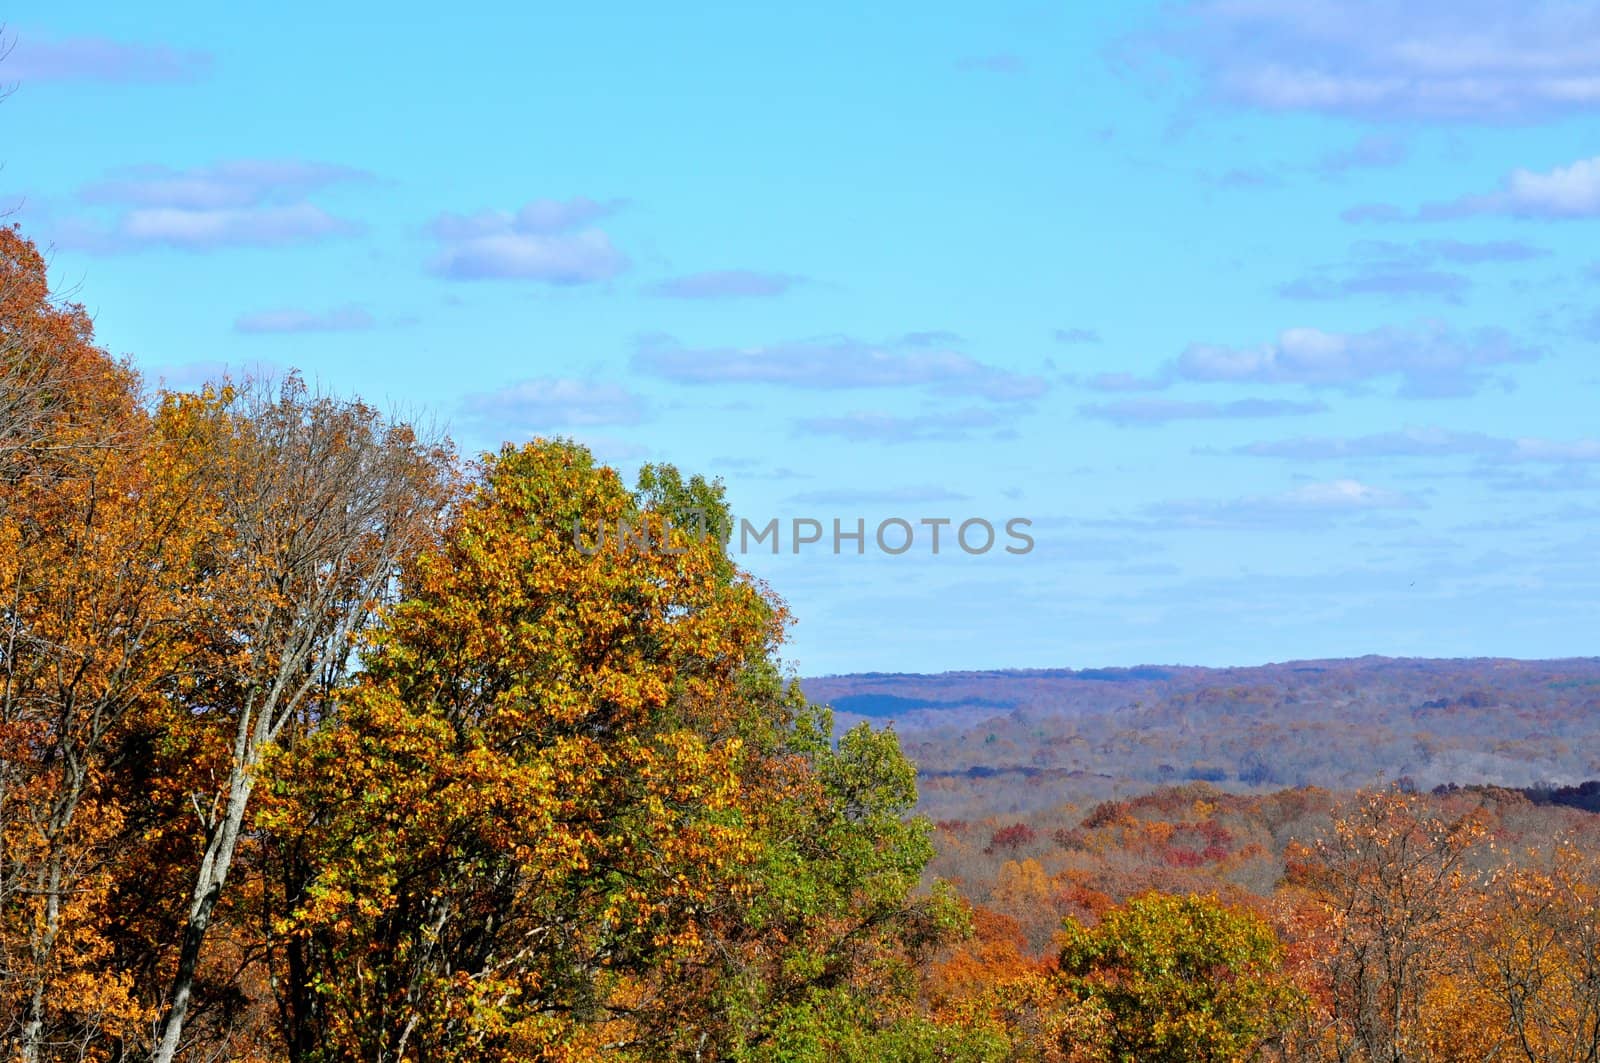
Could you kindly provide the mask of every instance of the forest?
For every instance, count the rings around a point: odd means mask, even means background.
[[[1438,660],[1373,658],[1294,662],[1247,668],[1156,667],[899,675],[873,674],[805,678],[806,693],[834,707],[842,725],[863,721],[893,726],[921,772],[922,810],[937,819],[1033,810],[1069,801],[1081,804],[1145,792],[1155,786],[1198,780],[1258,792],[1291,786],[1354,790],[1398,782],[1421,789],[1471,782],[1537,790],[1557,789],[1600,777],[1600,660]]]
[[[693,512],[729,522],[721,483],[657,463],[628,483],[575,442],[550,437],[476,456],[359,400],[320,393],[293,374],[162,392],[98,345],[85,309],[52,293],[41,252],[16,228],[0,229],[0,1042],[16,1061],[1029,1060],[1083,1063],[1252,1060],[1403,1061],[1600,1059],[1600,823],[1590,811],[1600,670],[1594,662],[1323,662],[1222,674],[1183,669],[799,680],[781,656],[790,617],[779,595],[739,570],[717,538],[683,535]],[[582,549],[571,529],[625,523],[672,549]]]

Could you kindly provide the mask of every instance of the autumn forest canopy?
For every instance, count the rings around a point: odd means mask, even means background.
[[[781,657],[789,616],[780,597],[741,570],[718,539],[681,530],[730,520],[720,482],[656,463],[628,483],[575,442],[545,438],[476,456],[361,401],[318,392],[293,374],[162,392],[98,346],[84,309],[51,293],[43,257],[20,230],[0,228],[0,1044],[13,1060],[507,1061],[528,1060],[1576,1061],[1600,1059],[1600,828],[1583,804],[1495,786],[1322,788],[1294,778],[1240,776],[1241,750],[1201,749],[1228,769],[1215,777],[1149,767],[1134,795],[1074,790],[1078,759],[1137,753],[1143,735],[1199,743],[1210,701],[1191,690],[1179,713],[1111,729],[1007,730],[980,691],[962,701],[997,767],[1060,769],[1024,808],[955,814],[948,773],[919,775],[895,728],[839,722],[807,697]],[[577,524],[643,527],[665,549],[580,549]],[[1592,716],[1597,685],[1579,676],[1563,696]]]

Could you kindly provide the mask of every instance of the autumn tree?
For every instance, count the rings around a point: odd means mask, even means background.
[[[723,1058],[757,1053],[824,1010],[858,1006],[866,988],[911,984],[910,952],[947,931],[949,903],[910,898],[929,856],[926,824],[905,820],[915,798],[914,775],[891,736],[858,729],[834,745],[827,715],[808,706],[774,663],[784,610],[731,565],[717,536],[686,534],[686,509],[724,507],[715,486],[654,469],[634,493],[578,446],[557,440],[487,455],[437,548],[406,568],[403,598],[371,641],[362,678],[316,735],[273,761],[272,838],[300,848],[314,872],[281,917],[287,1039],[302,1058],[577,1058],[603,1051],[619,1058]],[[597,546],[592,531],[621,524],[645,531]]]
[[[1461,1032],[1429,1021],[1428,994],[1455,990],[1449,983],[1463,975],[1463,949],[1475,924],[1474,870],[1468,859],[1486,836],[1480,809],[1452,816],[1429,807],[1424,797],[1389,790],[1367,795],[1335,822],[1331,836],[1313,846],[1298,846],[1290,852],[1290,883],[1310,892],[1324,916],[1313,951],[1318,978],[1324,982],[1328,1012],[1322,1034],[1328,1052],[1338,1059],[1403,1063],[1432,1058],[1436,1032],[1456,1039]]]
[[[698,952],[709,900],[735,891],[752,846],[735,770],[743,750],[726,717],[737,709],[734,687],[747,664],[770,651],[782,616],[750,586],[717,578],[712,543],[664,534],[660,515],[640,511],[616,476],[573,445],[548,442],[487,457],[439,547],[406,568],[405,598],[372,641],[361,684],[339,703],[337,721],[277,763],[275,835],[302,838],[316,872],[284,923],[309,981],[290,989],[290,1042],[339,1058],[480,1058],[483,1054],[575,1052],[586,1037],[626,1041],[636,992],[630,976],[667,956]],[[574,541],[630,520],[647,531],[648,545]]]
[[[112,404],[131,395],[135,378],[94,345],[91,323],[81,307],[53,298],[42,255],[15,227],[0,227],[0,482],[15,491],[24,476],[37,476],[51,465],[59,469],[67,458],[103,444],[127,427],[115,418],[95,420],[92,397],[97,390]],[[95,430],[71,435],[63,429],[76,416],[82,429],[93,425]],[[3,497],[0,506],[16,501]]]
[[[1061,1046],[1069,1058],[1124,1063],[1214,1063],[1257,1058],[1285,1032],[1295,1005],[1295,992],[1281,972],[1282,949],[1272,927],[1255,914],[1206,896],[1142,895],[1106,913],[1094,928],[1067,919],[1059,962],[1067,1015],[1062,1025]]]
[[[700,721],[711,737],[738,741],[740,801],[752,836],[753,863],[741,874],[740,889],[709,908],[701,931],[706,950],[668,958],[640,980],[639,1053],[649,1058],[842,1058],[901,1058],[894,1053],[940,1044],[950,1059],[979,1049],[966,1031],[925,1021],[918,1012],[918,970],[933,950],[969,932],[965,912],[942,882],[923,892],[918,885],[933,854],[930,823],[912,815],[917,801],[916,774],[893,733],[859,725],[835,740],[831,712],[810,704],[772,655],[775,645],[743,667],[724,711]],[[748,582],[726,553],[731,518],[720,483],[682,475],[671,466],[646,466],[641,472],[635,503],[703,536],[714,578],[725,587]],[[766,607],[779,617],[777,601],[765,595]]]
[[[777,742],[752,762],[744,777],[756,828],[757,857],[748,902],[726,905],[711,926],[712,953],[692,967],[665,966],[651,980],[669,1006],[654,1023],[656,1039],[670,1037],[682,1058],[780,1058],[834,1050],[844,1059],[853,1048],[827,1032],[850,1014],[850,1027],[865,1037],[908,1037],[918,993],[918,969],[933,951],[969,932],[966,913],[941,882],[919,895],[918,884],[933,853],[928,822],[911,816],[916,800],[915,775],[893,733],[859,725],[831,743],[831,714],[808,707],[793,687],[785,688],[791,715],[778,717]],[[960,1031],[917,1028],[916,1037],[931,1042]]]
[[[151,1053],[154,1063],[170,1063],[178,1051],[193,999],[202,953],[250,817],[261,765],[269,750],[297,729],[311,729],[326,710],[327,698],[348,677],[355,641],[392,592],[395,572],[426,540],[444,496],[450,454],[362,403],[312,395],[292,376],[275,391],[262,382],[227,393],[227,401],[205,411],[202,476],[210,483],[222,536],[210,566],[207,592],[213,616],[195,680],[184,691],[185,725],[224,739],[226,756],[206,790],[189,794],[198,822],[178,950]]]
[[[1027,936],[1016,919],[982,907],[974,907],[971,914],[973,934],[929,966],[925,976],[936,1011],[957,1008],[961,1001],[977,997],[989,987],[1026,978],[1054,968],[1029,956]]]
[[[100,1036],[134,1035],[146,1018],[128,970],[114,963],[109,902],[118,878],[135,874],[142,842],[115,781],[130,734],[161,714],[172,692],[184,683],[207,608],[197,571],[211,551],[214,529],[205,489],[183,442],[200,399],[150,412],[142,403],[136,375],[96,347],[83,309],[51,299],[42,258],[13,230],[0,230],[0,658],[0,946],[0,992],[15,1023],[3,1033],[20,1058],[77,1057]]]
[[[1488,907],[1467,957],[1480,992],[1479,1009],[1493,1013],[1504,1029],[1500,1058],[1519,1059],[1532,1063],[1592,1063],[1600,1058],[1600,926],[1595,917],[1600,908],[1600,864],[1568,839],[1561,840],[1549,855],[1530,855],[1529,866],[1499,868],[1488,890]]]

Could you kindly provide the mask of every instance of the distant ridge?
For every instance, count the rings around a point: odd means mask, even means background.
[[[1243,791],[1307,785],[1347,790],[1405,780],[1416,787],[1489,785],[1553,794],[1600,776],[1600,657],[1538,659],[1496,658],[1411,658],[1370,655],[1233,667],[1170,665],[835,675],[800,680],[808,698],[832,706],[839,731],[861,722],[895,729],[924,781],[923,806],[929,810],[973,807],[1039,807],[1196,780]]]

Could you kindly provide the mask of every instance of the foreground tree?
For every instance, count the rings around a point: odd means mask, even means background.
[[[1262,1058],[1285,1034],[1296,1006],[1296,993],[1281,972],[1282,949],[1271,927],[1258,916],[1207,897],[1146,894],[1106,913],[1093,929],[1068,919],[1060,959],[1060,972],[1069,1009],[1061,1030],[1061,1048],[1067,1058],[1125,1063],[1212,1063]]]
[[[23,1060],[77,1056],[100,1037],[135,1037],[147,1017],[130,970],[117,964],[113,898],[147,852],[136,811],[144,799],[117,786],[134,735],[162,717],[175,690],[188,680],[209,613],[201,572],[216,546],[215,513],[186,441],[206,398],[167,404],[152,415],[141,402],[136,375],[97,348],[82,308],[51,300],[42,259],[31,245],[10,229],[0,229],[0,714],[0,999],[13,1022],[2,1034]]]
[[[170,1063],[178,1051],[193,999],[202,953],[250,816],[261,764],[270,749],[297,729],[311,730],[326,712],[327,698],[345,682],[355,641],[392,592],[395,572],[426,542],[444,496],[449,454],[361,403],[310,396],[299,379],[290,377],[275,394],[262,385],[226,395],[228,401],[210,406],[194,435],[203,439],[203,475],[209,480],[222,533],[207,589],[214,618],[196,677],[184,690],[184,725],[225,739],[227,752],[209,790],[190,794],[201,831],[193,861],[179,948],[151,1055],[155,1063]]]
[[[285,1034],[297,1058],[361,1059],[718,1058],[752,1051],[814,988],[848,993],[901,953],[880,946],[935,932],[936,915],[908,899],[928,858],[925,825],[905,824],[913,776],[890,736],[854,733],[833,750],[825,720],[783,683],[771,662],[785,621],[781,608],[728,564],[719,541],[667,530],[682,505],[721,505],[719,491],[659,473],[634,495],[578,446],[554,441],[486,456],[441,545],[406,570],[404,599],[374,638],[361,684],[338,702],[336,721],[273,762],[272,843],[308,873],[283,895]],[[583,528],[645,528],[646,542],[624,537],[597,549]]]

